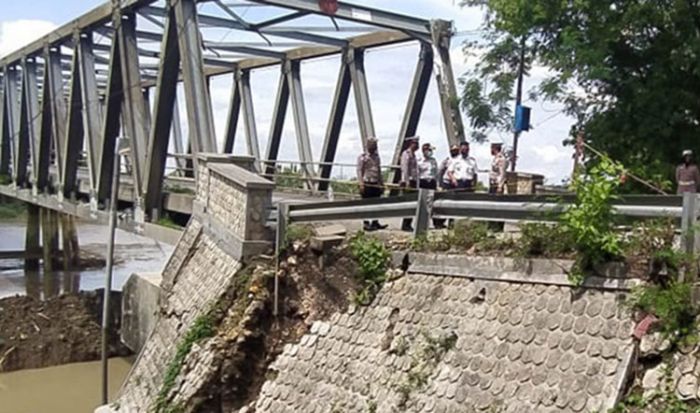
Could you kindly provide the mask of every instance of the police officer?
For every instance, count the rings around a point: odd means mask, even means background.
[[[384,186],[381,170],[381,161],[378,152],[378,144],[376,138],[368,138],[365,152],[358,157],[357,164],[357,178],[359,185],[359,190],[360,194],[363,199],[381,197],[384,191]],[[364,221],[363,226],[365,231],[372,231],[380,229],[384,229],[388,226],[380,224],[377,219],[372,221]]]

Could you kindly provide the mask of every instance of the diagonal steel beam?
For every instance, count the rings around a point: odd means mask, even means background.
[[[209,95],[207,88],[203,64],[201,46],[202,41],[197,20],[196,2],[192,0],[177,0],[174,4],[178,35],[179,46],[183,75],[183,81],[188,111],[188,124],[190,132],[190,140],[195,154],[206,152],[214,152],[216,149],[213,117]]]
[[[275,25],[297,19],[305,16],[309,14],[309,12],[300,11],[296,11],[291,13],[274,18],[258,23],[252,25],[251,27],[255,29],[259,29]]]
[[[328,180],[331,176],[332,170],[332,163],[334,162],[344,118],[352,84],[349,65],[347,62],[347,51],[344,51],[341,59],[341,63],[339,73],[327,128],[324,141],[321,157],[320,175],[321,179],[318,185],[319,191],[327,191],[329,184]]]
[[[307,179],[307,183],[308,189],[315,189],[312,178],[316,175],[315,169],[313,165],[313,158],[307,118],[301,81],[301,75],[300,71],[301,63],[298,61],[288,61],[286,64],[287,68],[286,73],[292,106],[297,142],[298,152],[304,175]]]
[[[280,60],[285,59],[286,54],[282,52],[246,46],[241,46],[235,43],[214,42],[206,41],[203,43],[204,47],[210,49],[223,50],[238,53],[262,57],[267,57]]]
[[[0,175],[4,176],[8,176],[10,171],[11,155],[11,144],[9,138],[9,133],[6,133],[7,122],[6,121],[6,110],[8,106],[5,103],[5,89],[6,91],[5,83],[7,67],[2,70],[3,75],[2,82],[0,82]]]
[[[242,107],[246,136],[246,141],[248,154],[259,161],[260,159],[260,153],[258,137],[250,81],[250,71],[246,70],[240,70],[237,75],[238,87],[241,93]]]
[[[44,60],[46,65],[43,76],[42,100],[40,117],[41,125],[39,134],[40,140],[37,159],[35,185],[39,191],[45,191],[48,183],[49,167],[50,169],[52,146],[56,155],[57,172],[59,187],[63,175],[61,159],[62,138],[61,134],[65,132],[65,102],[63,96],[62,80],[60,70],[60,58],[55,50],[53,50],[47,45],[44,50]],[[54,80],[58,76],[58,83]]]
[[[28,164],[31,160],[32,168],[32,175],[34,176],[34,168],[36,149],[37,133],[39,129],[39,101],[36,75],[36,63],[32,60],[25,58],[22,61],[22,89],[19,126],[15,156],[15,168],[14,173],[15,183],[20,186],[25,186],[28,182]]]
[[[349,50],[348,54],[350,73],[352,79],[354,98],[356,106],[358,122],[359,124],[363,149],[366,149],[367,138],[376,136],[371,106],[364,65],[364,49],[353,49]]]
[[[38,91],[37,66],[34,58],[23,58],[22,63],[23,87],[23,98],[22,113],[20,123],[20,143],[24,142],[28,150],[28,154],[19,154],[24,161],[31,160],[31,178],[32,184],[36,184],[36,180],[39,168],[39,144],[41,123]],[[26,176],[16,181],[23,184],[26,180]],[[17,165],[22,165],[19,161]]]
[[[401,154],[405,147],[405,138],[415,136],[430,82],[433,68],[433,53],[431,45],[422,42],[421,49],[407,103],[392,159],[391,165],[399,165]],[[401,171],[398,169],[393,169],[390,181],[396,184],[401,181]]]
[[[12,171],[14,177],[16,168],[16,163],[17,142],[19,134],[20,112],[20,104],[18,95],[20,86],[20,74],[15,66],[6,66],[4,72],[4,108],[3,137],[3,148],[8,149],[4,151],[7,155],[7,172]],[[5,153],[2,157],[5,158]]]
[[[286,77],[285,68],[283,65],[279,80],[271,127],[267,145],[266,158],[267,162],[264,166],[264,170],[266,175],[270,176],[274,175],[276,167],[276,161],[278,157],[279,151],[289,100],[289,83]]]
[[[437,58],[436,63],[436,78],[448,143],[453,145],[465,140],[465,134],[459,106],[456,102],[460,102],[457,94],[454,74],[452,69],[450,53],[450,42],[453,32],[452,27],[452,23],[444,20],[436,20],[431,23],[431,27],[433,38],[432,44],[434,49],[434,53]]]
[[[58,48],[54,49],[49,48],[48,53],[45,54],[46,68],[48,75],[48,84],[44,83],[44,87],[50,89],[51,121],[51,131],[55,156],[55,164],[57,165],[59,188],[63,182],[64,172],[64,166],[63,159],[66,142],[67,122],[67,114],[68,110],[66,105],[64,85],[62,77],[60,51]]]
[[[82,115],[83,107],[81,87],[80,62],[79,53],[73,54],[73,72],[70,80],[67,132],[66,143],[62,157],[64,174],[63,179],[63,186],[61,189],[62,196],[69,197],[74,196],[77,190],[76,184],[78,164],[84,145],[83,122]]]
[[[99,153],[99,169],[97,179],[97,186],[96,197],[101,202],[107,202],[111,196],[113,174],[115,158],[120,155],[114,153],[115,144],[120,132],[120,121],[122,117],[124,96],[123,91],[123,82],[121,58],[121,41],[120,37],[115,37],[112,42],[109,59],[111,63],[108,70],[108,77],[104,100],[105,108],[105,114],[101,129],[101,142]]]
[[[176,104],[180,57],[178,46],[177,32],[174,14],[171,10],[165,24],[165,34],[160,53],[162,57],[156,85],[156,92],[154,105],[153,124],[148,144],[148,149],[143,187],[145,188],[144,199],[144,208],[153,220],[158,214],[152,211],[160,209],[163,189],[163,181],[167,159],[168,146],[172,128],[175,127],[179,129],[180,125],[173,125],[174,117],[179,124],[179,117],[175,118],[177,109]],[[174,136],[177,151],[181,152],[181,143],[176,142],[181,136]]]
[[[223,151],[223,153],[233,153],[233,149],[235,144],[235,139],[240,115],[241,101],[241,94],[236,77],[234,74],[234,80],[232,86],[231,96],[229,106]]]
[[[126,13],[121,16],[120,25],[117,30],[117,37],[119,41],[119,48],[121,65],[123,98],[122,105],[122,128],[130,143],[129,155],[131,159],[132,172],[136,198],[135,202],[139,203],[143,192],[143,177],[146,164],[146,154],[148,146],[148,135],[149,125],[147,121],[147,115],[148,111],[142,90],[142,84],[139,66],[139,60],[136,33],[136,19],[134,14]]]
[[[93,37],[91,32],[79,34],[78,47],[78,52],[80,68],[79,76],[80,80],[81,103],[84,107],[82,112],[84,125],[83,130],[87,144],[89,174],[90,178],[91,198],[94,196],[97,185],[97,177],[101,120],[101,109],[98,91],[98,85],[95,70],[95,57],[93,47]]]

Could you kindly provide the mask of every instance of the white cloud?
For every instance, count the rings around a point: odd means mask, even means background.
[[[57,27],[54,23],[42,20],[17,20],[13,21],[8,21],[0,22],[0,57],[4,56],[21,48],[51,31]]]
[[[562,160],[567,160],[571,158],[571,154],[565,151],[564,148],[555,146],[550,144],[551,145],[537,146],[532,147],[532,151],[538,156],[539,161],[548,164],[554,163],[558,162]]]

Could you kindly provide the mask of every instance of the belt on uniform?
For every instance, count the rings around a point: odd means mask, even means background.
[[[691,185],[695,185],[696,184],[695,181],[678,181],[678,185],[685,186]]]

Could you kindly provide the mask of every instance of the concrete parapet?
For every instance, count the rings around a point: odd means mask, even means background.
[[[160,273],[133,273],[123,288],[122,304],[121,340],[128,348],[137,353],[141,350],[155,324],[157,315],[162,277]]]
[[[216,239],[225,240],[231,245],[228,251],[237,258],[258,254],[268,246],[273,234],[266,226],[267,214],[271,207],[274,184],[256,174],[233,163],[230,157],[217,155],[200,154],[198,158],[198,169],[196,198],[193,205],[193,212],[196,218],[201,221],[205,229],[212,233]]]

